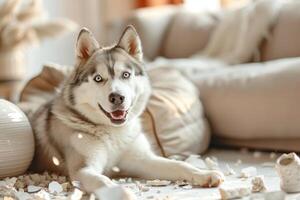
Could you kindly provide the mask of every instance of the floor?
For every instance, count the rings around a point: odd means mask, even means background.
[[[204,161],[208,158],[214,162],[209,163],[218,163],[218,168],[226,174],[226,179],[221,187],[231,187],[251,185],[251,178],[240,178],[241,170],[247,167],[254,166],[257,171],[257,175],[264,175],[265,185],[267,189],[265,193],[257,193],[246,197],[243,199],[260,200],[300,200],[300,194],[287,194],[280,192],[280,181],[274,168],[275,163],[280,154],[259,152],[251,152],[246,149],[238,150],[229,150],[213,149],[199,159],[189,159],[189,162],[201,168],[205,168],[213,165],[209,165]],[[49,174],[46,172],[43,174],[30,174],[4,180],[0,181],[0,200],[10,195],[18,197],[23,200],[28,199],[69,199],[78,200],[84,197],[83,199],[95,199],[88,195],[83,194],[78,190],[74,188],[78,187],[73,183],[69,182],[66,177],[61,177],[54,174]],[[152,186],[144,180],[134,180],[130,178],[113,180],[131,190],[136,194],[138,200],[216,200],[221,198],[218,188],[192,188],[190,185],[180,186],[176,183],[166,184],[166,186]],[[36,192],[29,192],[29,187]],[[277,199],[272,192],[277,192]],[[54,187],[50,187],[51,184],[57,185]],[[231,175],[229,175],[228,171],[231,171]],[[56,192],[51,192],[51,190],[56,190]],[[10,187],[8,183],[12,183]]]
[[[257,171],[257,175],[263,175],[264,177],[265,183],[267,190],[266,192],[271,192],[280,191],[280,181],[278,176],[274,167],[276,160],[281,154],[258,152],[250,152],[246,149],[239,150],[221,150],[213,149],[201,158],[205,159],[207,157],[213,158],[218,160],[219,167],[226,175],[228,172],[228,166],[233,169],[236,173],[236,175],[231,175],[227,176],[223,186],[235,186],[248,184],[249,186],[251,183],[251,178],[246,179],[238,178],[239,175],[242,169],[251,166],[256,167]],[[221,198],[219,193],[218,188],[206,189],[201,188],[179,187],[174,184],[169,185],[164,187],[157,187],[151,186],[148,191],[141,192],[131,183],[124,183],[122,184],[135,190],[139,200],[145,200],[153,199],[162,200],[212,200]],[[265,199],[276,200],[275,197],[270,195],[264,198],[261,197],[261,195],[251,196],[243,199]],[[277,199],[296,199],[300,200],[300,193],[296,194],[285,195],[285,198],[280,197]]]

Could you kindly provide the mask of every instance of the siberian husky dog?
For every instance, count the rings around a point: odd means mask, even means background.
[[[84,28],[80,31],[76,46],[77,62],[72,72],[66,79],[53,99],[40,108],[30,119],[35,133],[36,143],[36,151],[32,166],[38,170],[56,171],[68,174],[71,179],[79,181],[84,190],[91,193],[104,186],[108,187],[115,184],[110,180],[114,166],[117,166],[124,175],[150,179],[185,180],[192,184],[207,187],[217,186],[224,180],[221,172],[200,170],[184,162],[171,160],[155,155],[143,133],[141,125],[140,116],[144,110],[151,92],[150,84],[143,64],[141,42],[133,26],[128,26],[123,33],[118,43],[110,47],[100,47],[90,31]]]

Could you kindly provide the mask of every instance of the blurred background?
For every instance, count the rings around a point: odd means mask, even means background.
[[[177,4],[201,11],[210,11],[217,10],[223,7],[227,7],[239,5],[246,2],[246,0],[121,0],[90,0],[86,1],[78,0],[44,0],[44,5],[49,14],[50,17],[64,17],[73,20],[81,26],[89,28],[103,45],[109,44],[115,40],[118,35],[118,32],[112,32],[121,24],[137,9],[148,7],[172,5]],[[29,68],[28,75],[30,76],[39,71],[41,66],[46,62],[55,62],[69,65],[74,63],[74,51],[73,49],[77,34],[76,30],[73,34],[69,34],[55,40],[51,40],[43,42],[40,47],[31,49],[28,53],[28,64]],[[153,31],[155,31],[155,27],[153,27]]]
[[[23,5],[38,4],[43,5],[34,5],[28,6],[28,11],[36,9],[39,6],[43,7],[43,17],[50,19],[58,19],[63,18],[68,19],[78,24],[78,28],[69,28],[73,31],[61,31],[60,28],[64,29],[65,27],[55,27],[65,34],[58,34],[60,37],[50,38],[56,36],[54,27],[49,32],[43,31],[47,35],[32,45],[22,45],[22,50],[16,53],[16,50],[11,51],[10,49],[20,49],[18,48],[9,48],[9,56],[5,55],[8,54],[7,48],[2,48],[2,52],[6,52],[0,59],[5,58],[1,65],[0,72],[0,96],[7,98],[14,89],[18,86],[20,82],[28,79],[39,72],[45,63],[56,63],[64,65],[71,65],[75,62],[74,51],[74,47],[79,28],[84,26],[90,29],[94,34],[98,40],[103,45],[111,44],[119,36],[120,32],[127,20],[133,13],[139,9],[144,9],[149,7],[178,6],[199,12],[206,11],[215,11],[220,9],[242,5],[248,0],[121,0],[90,0],[86,1],[78,0],[22,0],[0,0],[0,5],[6,3],[10,6],[19,2]],[[21,27],[14,19],[10,19],[9,26],[6,25],[2,27],[14,27],[6,31],[6,35],[15,35],[20,38]],[[24,23],[31,22],[31,17],[39,19],[40,15],[35,16],[29,16]],[[154,34],[157,28],[154,25],[153,32]],[[27,34],[27,36],[32,38],[32,34]],[[61,22],[60,26],[65,24]],[[1,40],[6,41],[4,37]],[[5,21],[5,17],[1,18]],[[11,54],[19,54],[12,56]],[[16,59],[12,60],[14,56]],[[10,72],[4,72],[5,70]]]

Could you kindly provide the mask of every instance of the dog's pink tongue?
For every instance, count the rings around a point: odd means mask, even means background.
[[[116,111],[115,111],[111,113],[110,114],[113,119],[123,119],[126,115],[126,111],[118,110]]]

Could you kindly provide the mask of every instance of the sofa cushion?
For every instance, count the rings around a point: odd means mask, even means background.
[[[188,57],[192,55],[196,52],[198,52],[204,48],[208,41],[212,31],[215,26],[218,22],[218,18],[217,15],[210,13],[196,12],[188,11],[183,9],[175,14],[174,18],[170,24],[162,47],[162,55],[168,58],[181,58]]]
[[[262,53],[261,60],[264,61],[277,59],[281,58],[292,57],[296,57],[300,56],[300,42],[299,38],[300,32],[300,11],[299,13],[300,6],[300,2],[295,1],[289,2],[287,1],[282,7],[277,21],[270,36],[268,40],[264,42],[261,49]]]
[[[198,74],[195,72],[191,78],[201,92],[201,98],[214,135],[221,138],[246,141],[250,140],[269,139],[275,140],[286,139],[300,139],[300,108],[299,104],[300,100],[300,58],[285,59],[263,63],[246,64],[228,68],[224,68],[206,73],[202,71]],[[268,147],[274,149],[280,148],[275,144]],[[300,152],[300,145],[298,149]]]
[[[151,97],[146,110],[143,116],[144,121],[143,122],[144,129],[155,150],[158,154],[166,156],[177,155],[181,155],[186,156],[190,154],[202,153],[208,148],[210,137],[210,129],[206,119],[204,116],[203,109],[199,99],[199,94],[195,86],[176,70],[168,67],[149,69],[148,72],[153,88]]]

